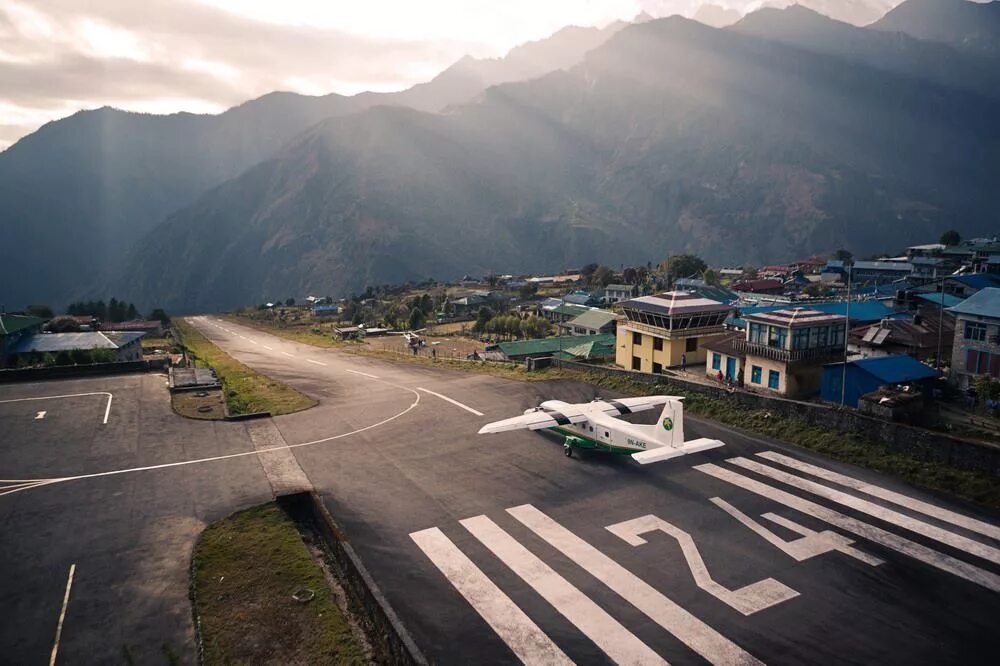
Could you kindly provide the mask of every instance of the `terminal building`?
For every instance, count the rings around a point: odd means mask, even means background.
[[[624,301],[618,304],[626,319],[618,323],[615,358],[617,364],[627,369],[658,374],[664,368],[705,363],[707,351],[705,345],[708,341],[725,333],[724,322],[731,312],[731,306],[684,291],[674,291],[656,295],[644,296]]]

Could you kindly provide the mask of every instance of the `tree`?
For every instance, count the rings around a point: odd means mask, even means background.
[[[721,282],[720,277],[717,272],[710,268],[706,268],[702,274],[702,280],[707,284],[713,286],[720,286]]]
[[[580,273],[581,277],[585,283],[590,284],[591,277],[598,268],[598,264],[594,263],[590,263],[585,265],[581,268]]]
[[[160,321],[162,325],[167,326],[170,322],[170,318],[168,314],[161,308],[155,308],[150,315],[150,319]]]
[[[824,295],[827,289],[822,285],[818,283],[812,283],[804,287],[803,293],[811,297],[819,297]]]
[[[476,322],[473,328],[476,332],[486,332],[488,322],[494,318],[495,314],[492,309],[486,306],[483,306],[479,309]]]
[[[139,319],[139,314],[134,304],[130,303],[129,304],[126,312],[126,316],[129,321]]]
[[[49,323],[48,326],[49,331],[54,333],[71,332],[76,332],[80,331],[80,326],[75,319],[70,316],[61,316],[53,318]]]
[[[295,299],[291,297],[290,297],[285,300],[285,305],[289,307],[294,306],[295,304]]]
[[[634,267],[628,267],[623,270],[623,281],[625,284],[632,285],[638,284],[638,272]]]
[[[603,288],[610,284],[614,277],[614,272],[609,267],[601,265],[597,268],[592,275],[590,281],[591,284],[598,287]]]
[[[952,229],[943,233],[940,238],[939,242],[944,245],[949,246],[953,246],[958,245],[961,241],[961,236],[957,230]]]
[[[543,318],[536,315],[532,315],[520,321],[520,329],[523,337],[531,339],[545,337],[551,330],[549,322]]]
[[[425,319],[425,315],[421,309],[414,307],[410,312],[408,320],[408,326],[409,330],[414,330],[422,328],[424,325]]]
[[[841,261],[848,262],[853,258],[853,254],[845,249],[839,249],[834,252],[834,258]]]
[[[518,293],[521,300],[532,300],[537,294],[538,289],[537,284],[529,282],[520,287]]]
[[[53,318],[54,314],[52,308],[46,305],[34,304],[35,305],[30,305],[23,311],[27,315],[47,319]]]
[[[661,271],[671,286],[679,278],[686,277],[690,277],[701,274],[708,266],[700,257],[693,255],[683,254],[670,256],[661,265]]]

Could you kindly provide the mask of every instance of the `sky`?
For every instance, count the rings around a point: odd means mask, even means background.
[[[81,110],[106,106],[148,113],[216,113],[277,89],[315,95],[399,90],[429,79],[463,56],[498,57],[522,42],[546,37],[566,25],[601,26],[618,19],[630,20],[643,10],[657,17],[678,13],[690,15],[702,0],[0,0],[0,151],[45,123]],[[740,6],[749,0],[713,0],[716,4]]]

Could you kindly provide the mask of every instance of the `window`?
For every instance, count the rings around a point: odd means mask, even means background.
[[[844,344],[844,338],[846,327],[838,325],[831,328],[832,334],[829,346],[836,347],[842,347]]]
[[[712,364],[711,366],[713,370],[721,370],[721,355],[718,353],[713,353],[712,358]]]
[[[635,371],[641,370],[641,358],[637,356],[633,356],[632,361],[632,370],[637,370]]]
[[[813,329],[806,327],[793,329],[792,334],[792,350],[803,350],[809,348],[810,344],[810,334]]]
[[[663,338],[653,337],[653,350],[659,351],[663,349]]]
[[[662,371],[662,365],[659,363],[654,362],[652,365],[652,370],[654,374],[660,374]]]
[[[964,337],[966,340],[977,341],[985,341],[987,328],[986,324],[974,322],[966,322],[965,326]]]
[[[642,334],[638,332],[632,332],[632,344],[634,345],[641,346],[642,342]]]
[[[765,331],[766,327],[758,323],[750,323],[749,328],[749,340],[751,343],[762,344],[766,344]]]
[[[990,355],[987,351],[971,350],[967,350],[966,367],[966,372],[973,374],[988,374],[990,365]]]
[[[762,383],[762,368],[759,366],[751,366],[751,383],[759,385]]]
[[[768,383],[768,389],[778,390],[780,382],[780,372],[775,370],[769,370]]]
[[[769,327],[768,342],[768,346],[773,348],[784,349],[787,338],[788,329],[772,326]]]
[[[697,351],[698,345],[698,337],[686,338],[686,352],[693,352]]]

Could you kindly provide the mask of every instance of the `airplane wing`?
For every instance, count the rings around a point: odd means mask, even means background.
[[[654,395],[654,396],[614,399],[600,399],[594,402],[603,403],[600,410],[605,414],[616,416],[631,413],[649,410],[661,406],[671,399],[683,400],[682,396],[670,396]]]
[[[571,405],[577,409],[565,410],[567,413],[550,410],[537,410],[518,416],[487,424],[479,430],[477,434],[487,434],[522,429],[539,430],[574,423],[579,423],[587,420],[587,415],[575,405]]]

